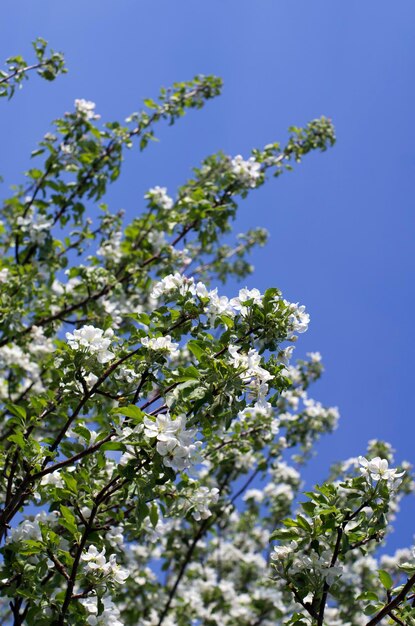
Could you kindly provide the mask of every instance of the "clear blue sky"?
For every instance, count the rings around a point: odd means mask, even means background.
[[[337,433],[324,439],[306,474],[309,481],[321,480],[330,462],[363,453],[368,439],[376,437],[390,441],[397,450],[397,457],[415,461],[414,448],[413,382],[414,234],[415,127],[413,121],[415,106],[415,3],[411,0],[395,3],[378,0],[335,2],[331,0],[146,0],[73,0],[69,2],[21,0],[2,8],[1,59],[13,53],[29,53],[29,42],[40,34],[65,55],[71,72],[51,85],[34,79],[12,103],[1,102],[0,129],[1,136],[0,171],[5,180],[1,195],[7,194],[7,185],[21,181],[20,173],[29,165],[27,157],[53,118],[72,108],[74,97],[94,100],[104,120],[121,119],[139,107],[143,98],[156,95],[160,86],[190,78],[197,73],[216,73],[226,81],[222,97],[159,134],[162,141],[143,154],[129,153],[122,177],[109,196],[112,209],[124,208],[130,216],[141,210],[144,191],[155,184],[167,185],[172,192],[205,155],[221,149],[230,154],[248,154],[251,147],[286,138],[289,124],[301,125],[322,113],[333,118],[339,139],[334,149],[322,155],[311,155],[295,172],[267,185],[242,205],[237,224],[239,230],[262,224],[272,233],[269,246],[255,254],[256,273],[249,281],[251,287],[280,286],[287,298],[307,304],[312,317],[310,329],[297,346],[299,356],[309,350],[321,350],[327,368],[323,381],[316,386],[313,394],[327,404],[339,405],[342,417]],[[391,546],[410,544],[414,530],[414,497],[404,505]]]

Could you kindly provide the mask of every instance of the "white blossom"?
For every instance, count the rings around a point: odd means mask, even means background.
[[[102,613],[98,616],[98,605],[97,598],[93,597],[82,599],[82,604],[89,614],[87,620],[87,624],[91,626],[124,626],[124,623],[120,619],[120,611],[112,601],[111,599],[106,597],[102,598],[103,609]]]
[[[358,459],[360,466],[360,470],[363,475],[370,477],[373,481],[385,480],[390,483],[392,483],[397,479],[401,478],[405,473],[404,471],[399,473],[397,469],[388,469],[388,461],[377,456],[369,460],[362,456],[361,455]]]
[[[291,544],[275,546],[273,551],[270,556],[272,560],[276,561],[283,560],[289,557],[296,549],[298,545],[296,541],[291,541]]]
[[[157,299],[164,295],[168,295],[176,291],[181,295],[191,294],[195,294],[194,278],[188,278],[176,272],[175,274],[168,275],[154,285],[151,294],[151,298]]]
[[[310,320],[310,316],[305,310],[305,306],[297,303],[290,303],[284,300],[284,303],[289,307],[290,315],[288,319],[289,326],[289,330],[293,333],[303,333],[307,331]]]
[[[231,170],[237,178],[239,183],[245,186],[253,188],[256,187],[261,175],[261,164],[256,161],[253,156],[246,160],[245,161],[241,155],[236,155],[231,161]]]
[[[212,515],[209,507],[217,503],[219,496],[219,488],[214,488],[210,489],[205,486],[200,486],[193,492],[189,498],[189,500],[192,510],[192,517],[196,520],[206,519]]]
[[[137,373],[133,370],[124,366],[120,366],[115,372],[114,374],[114,378],[118,380],[122,380],[128,383],[134,383],[139,377],[140,379],[140,374]]]
[[[170,334],[165,336],[149,338],[150,337],[144,337],[141,341],[142,345],[148,349],[152,351],[157,351],[166,352],[170,356],[174,358],[178,356],[179,352],[179,344],[172,342]]]
[[[121,261],[122,255],[121,248],[122,232],[118,231],[111,234],[111,235],[108,239],[103,241],[99,247],[96,252],[97,255],[115,262]]]
[[[121,526],[116,526],[110,528],[105,535],[105,538],[109,543],[114,548],[122,546],[124,541],[123,530]]]
[[[50,230],[53,225],[53,218],[48,219],[44,214],[40,214],[35,215],[33,210],[31,209],[25,217],[21,216],[17,218],[16,224],[20,227],[21,231],[27,235],[30,241],[38,245],[42,245],[45,242]]]
[[[40,485],[44,486],[48,486],[60,488],[64,488],[65,484],[63,480],[59,471],[55,469],[55,471],[48,474],[42,477]]]
[[[72,349],[84,351],[88,352],[96,357],[99,363],[106,363],[114,358],[114,354],[108,349],[111,343],[114,334],[111,329],[104,331],[91,325],[86,325],[81,328],[76,330],[72,333],[66,333],[68,344]]]
[[[105,553],[106,552],[105,547],[99,552],[97,548],[93,543],[89,547],[87,552],[82,553],[81,558],[86,564],[86,567],[89,571],[109,577],[113,581],[119,584],[123,584],[129,575],[129,572],[116,563],[116,554],[111,554],[108,561],[106,560]]]
[[[75,99],[74,105],[77,112],[80,116],[84,117],[88,120],[95,120],[101,117],[95,113],[95,109],[96,105],[94,102],[83,99]]]
[[[24,520],[19,524],[11,529],[9,536],[7,538],[7,543],[11,543],[28,540],[42,540],[42,535],[39,523],[48,524],[52,526],[55,523],[59,516],[58,512],[54,511],[49,513],[43,510],[32,518],[33,519],[28,518]]]
[[[53,340],[45,336],[42,328],[37,326],[32,326],[30,334],[30,342],[28,346],[30,353],[36,356],[41,356],[53,352],[55,348]]]
[[[251,290],[244,288],[239,291],[238,297],[231,299],[230,303],[236,311],[239,311],[244,318],[249,312],[249,308],[245,304],[252,300],[252,304],[262,307],[262,296],[259,290],[255,288]]]
[[[168,210],[172,208],[174,204],[173,199],[167,195],[167,188],[158,186],[152,188],[145,194],[145,198],[148,199],[157,206],[162,209]]]
[[[216,288],[208,292],[208,296],[209,300],[204,309],[210,323],[214,324],[217,317],[224,314],[231,317],[234,317],[235,311],[228,297],[224,296],[219,296],[217,288]]]
[[[199,460],[198,452],[202,443],[194,441],[196,433],[195,429],[186,430],[186,415],[180,415],[175,418],[171,418],[169,413],[157,415],[154,419],[146,416],[144,419],[144,435],[149,439],[157,438],[156,448],[158,452],[163,458],[163,463],[168,467],[181,471],[188,468]]]

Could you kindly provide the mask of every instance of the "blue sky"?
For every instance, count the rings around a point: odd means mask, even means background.
[[[415,231],[412,184],[415,177],[414,83],[415,41],[413,34],[415,4],[410,0],[393,3],[384,1],[274,0],[159,0],[155,2],[136,0],[74,0],[70,2],[20,0],[3,8],[0,59],[15,53],[29,54],[29,42],[40,34],[65,55],[71,73],[51,85],[34,79],[11,103],[1,102],[0,130],[2,141],[0,172],[5,181],[0,192],[4,197],[10,184],[22,181],[21,174],[28,166],[28,156],[53,119],[73,107],[74,97],[94,100],[104,120],[122,119],[140,107],[143,98],[155,96],[161,86],[202,73],[219,74],[225,81],[224,95],[170,128],[159,129],[160,142],[141,155],[136,151],[128,154],[123,175],[108,197],[112,209],[124,208],[130,217],[142,209],[145,190],[159,183],[173,192],[205,155],[221,149],[230,154],[249,154],[250,148],[286,138],[288,125],[301,125],[323,114],[333,118],[339,141],[331,151],[307,157],[295,172],[265,186],[241,205],[236,230],[265,225],[271,233],[270,244],[253,255],[256,271],[248,286],[281,288],[288,299],[306,304],[313,320],[297,347],[299,357],[309,350],[321,350],[327,370],[322,381],[315,386],[314,396],[326,404],[339,406],[342,417],[338,431],[320,443],[318,457],[311,462],[306,476],[310,482],[321,480],[330,462],[363,453],[368,439],[385,438],[397,449],[397,458],[414,461],[414,419],[412,410],[414,273],[413,243]],[[413,497],[405,503],[390,544],[393,548],[412,542],[415,505]]]

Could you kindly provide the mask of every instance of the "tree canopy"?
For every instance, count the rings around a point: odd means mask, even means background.
[[[199,76],[161,90],[158,99],[146,99],[143,110],[120,122],[102,123],[93,102],[78,99],[43,137],[32,154],[34,164],[3,204],[0,231],[0,325],[1,591],[0,616],[3,624],[47,626],[110,624],[114,626],[231,626],[415,624],[415,560],[410,548],[391,556],[375,554],[390,530],[402,496],[414,490],[410,464],[395,465],[391,445],[372,439],[365,455],[339,462],[313,491],[303,493],[300,471],[320,436],[335,429],[339,415],[336,407],[325,407],[310,396],[310,387],[324,371],[318,351],[303,360],[293,361],[294,344],[310,322],[304,305],[287,301],[275,285],[264,292],[243,287],[229,298],[222,287],[230,276],[242,281],[254,270],[247,258],[252,247],[265,245],[268,232],[260,227],[233,237],[231,228],[241,199],[298,165],[310,151],[326,150],[336,142],[332,122],[323,116],[303,128],[291,127],[285,144],[271,143],[247,156],[209,155],[173,195],[162,185],[148,189],[139,215],[130,221],[104,204],[107,187],[119,177],[125,149],[144,150],[155,137],[157,123],[175,124],[189,109],[200,109],[221,92],[221,80],[213,76]],[[0,76],[0,96],[11,99],[33,71],[49,82],[66,71],[62,54],[50,50],[43,38],[34,41],[34,62],[11,56]]]

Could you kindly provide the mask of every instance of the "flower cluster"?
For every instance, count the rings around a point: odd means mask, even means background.
[[[95,111],[96,104],[94,102],[83,99],[75,99],[74,105],[77,113],[82,117],[89,121],[92,120],[96,120],[100,118],[100,115],[96,114]]]
[[[389,485],[391,487],[396,487],[398,484],[397,480],[404,476],[405,472],[400,472],[396,469],[389,469],[388,461],[377,456],[369,460],[362,456],[361,455],[358,459],[360,466],[360,470],[363,475],[366,476],[375,481],[385,480]]]
[[[285,300],[284,299],[284,303],[288,306],[291,313],[288,320],[289,324],[289,328],[292,334],[297,333],[303,333],[307,331],[310,320],[310,316],[306,311],[304,305],[300,305],[297,303],[290,303]]]
[[[186,430],[186,415],[181,415],[171,419],[169,412],[165,414],[160,414],[154,419],[147,416],[144,419],[144,435],[148,438],[157,440],[156,448],[158,452],[163,458],[163,463],[167,466],[179,471],[185,470],[199,460],[198,452],[201,446],[201,442],[194,441],[196,433],[195,429]]]
[[[274,546],[274,548],[270,556],[273,561],[280,561],[285,560],[293,555],[298,546],[297,542],[293,540],[289,544],[283,545]]]
[[[91,544],[89,547],[87,552],[82,553],[81,558],[86,564],[86,568],[89,572],[103,576],[118,584],[123,584],[129,576],[129,572],[116,563],[116,554],[111,554],[108,561],[105,559],[105,546],[100,553],[95,545]]]
[[[300,554],[296,555],[290,569],[291,574],[307,573],[307,575],[314,575],[325,580],[328,585],[332,585],[337,578],[341,575],[343,570],[342,566],[336,565],[331,565],[331,561],[333,555],[331,550],[328,549],[323,551],[319,554],[313,550],[310,550],[309,554]]]
[[[36,352],[32,355],[36,358],[31,359],[31,349],[27,349],[23,350],[20,346],[13,344],[0,347],[0,369],[12,369],[18,367],[23,371],[25,377],[20,380],[20,384],[17,389],[18,394],[29,387],[34,391],[38,393],[44,390],[41,377],[41,372]],[[10,379],[9,375],[3,378],[5,395],[10,395],[6,384]],[[31,347],[36,348],[36,342]]]
[[[171,340],[171,335],[164,335],[166,336],[148,338],[150,337],[144,337],[141,341],[142,345],[149,350],[156,352],[157,351],[162,352],[167,354],[173,358],[179,355],[179,351],[178,349],[179,345]]]
[[[209,488],[205,486],[200,486],[193,491],[189,497],[189,508],[192,513],[192,517],[197,521],[209,518],[212,514],[210,507],[218,502],[219,496],[219,488]]]
[[[261,165],[252,157],[245,161],[241,155],[236,155],[231,161],[231,170],[240,184],[248,187],[255,188],[261,176]]]
[[[206,287],[200,282],[196,284],[193,278],[189,278],[177,272],[176,273],[168,275],[154,285],[151,293],[151,297],[156,300],[163,296],[168,296],[174,293],[178,293],[180,295],[198,295],[205,296],[207,293]]]
[[[232,317],[239,313],[242,317],[246,317],[249,311],[249,306],[255,305],[262,306],[262,295],[258,289],[254,289],[250,290],[246,288],[240,289],[238,297],[230,299],[226,296],[219,296],[217,288],[209,291],[201,281],[197,282],[191,277],[189,278],[178,273],[167,276],[153,286],[151,297],[156,300],[163,296],[169,297],[173,294],[195,298],[196,297],[203,301],[204,306],[203,310],[212,323],[220,315],[225,314]]]
[[[153,204],[157,206],[158,208],[168,210],[172,208],[174,204],[173,199],[167,195],[167,188],[158,186],[152,188],[145,194],[145,198],[150,200]]]
[[[259,290],[255,288],[251,290],[244,288],[239,291],[238,297],[230,299],[231,306],[244,317],[248,314],[249,308],[247,305],[248,302],[256,305],[262,308],[262,295]]]
[[[6,283],[9,277],[10,270],[7,268],[2,268],[0,271],[0,284]]]
[[[121,247],[122,233],[119,231],[112,233],[110,238],[102,242],[99,248],[97,249],[96,254],[106,259],[110,259],[115,262],[121,261],[122,256]]]
[[[47,524],[52,527],[59,518],[59,514],[55,511],[48,513],[43,510],[34,516],[23,520],[20,524],[12,529],[7,539],[7,543],[15,543],[20,541],[35,540],[42,540],[41,524]]]
[[[261,356],[253,347],[246,354],[240,351],[239,347],[231,344],[228,348],[230,362],[234,368],[240,371],[240,377],[248,388],[251,396],[256,400],[257,404],[265,408],[269,408],[266,400],[266,396],[268,392],[268,387],[267,382],[273,378],[272,374],[267,370],[261,366]]]
[[[63,488],[64,486],[64,482],[60,473],[57,469],[55,471],[48,474],[42,477],[41,482],[41,486],[49,486],[55,488]]]
[[[89,614],[87,618],[87,624],[90,626],[108,626],[109,624],[112,626],[124,626],[123,622],[120,619],[120,612],[110,598],[103,597],[102,602],[103,608],[102,612],[98,615],[99,611],[97,599],[93,597],[90,597],[82,600],[82,604]]]
[[[114,358],[114,354],[108,349],[110,346],[115,333],[110,329],[104,331],[91,325],[86,325],[81,328],[76,330],[72,333],[66,333],[66,338],[70,347],[74,350],[79,350],[89,353],[97,358],[98,362],[103,364],[106,363]]]
[[[40,213],[35,215],[32,208],[25,217],[19,216],[16,223],[23,233],[27,235],[30,241],[34,244],[40,245],[44,244],[48,236],[53,223],[52,219],[48,219],[46,215]]]

